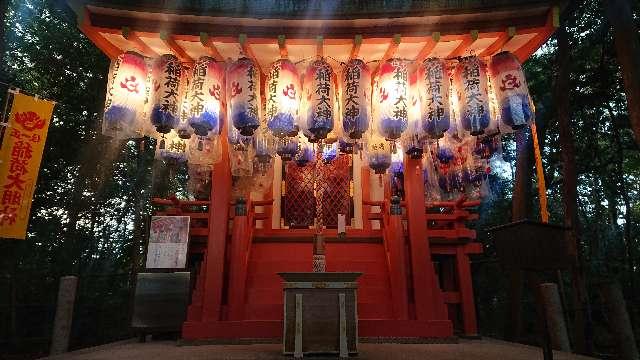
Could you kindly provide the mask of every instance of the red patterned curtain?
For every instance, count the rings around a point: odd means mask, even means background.
[[[321,164],[318,173],[318,194],[322,199],[322,208],[323,222],[326,227],[333,228],[337,227],[338,214],[345,214],[347,219],[351,219],[352,213],[352,202],[350,190],[350,184],[352,176],[350,155],[341,154],[329,164]],[[285,224],[293,228],[306,228],[313,226],[316,210],[316,201],[313,191],[313,181],[314,165],[310,164],[300,168],[293,162],[287,162],[284,169],[285,191],[283,198],[283,215]]]

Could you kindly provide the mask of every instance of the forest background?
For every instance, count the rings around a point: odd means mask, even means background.
[[[140,236],[137,224],[152,211],[151,196],[185,195],[186,170],[169,171],[164,164],[154,161],[153,142],[130,141],[118,144],[101,135],[100,129],[109,61],[77,28],[74,15],[61,0],[0,0],[3,31],[0,42],[0,90],[3,104],[9,85],[57,102],[39,175],[26,241],[0,240],[0,356],[33,357],[47,353],[59,276],[79,275],[80,283],[73,327],[71,348],[78,348],[129,337],[128,312],[131,278],[142,250],[133,240]],[[608,357],[616,354],[598,291],[598,283],[615,280],[622,285],[634,328],[640,329],[640,282],[638,278],[640,258],[640,152],[632,130],[621,70],[618,61],[612,24],[607,21],[605,1],[573,1],[563,11],[560,30],[523,65],[537,110],[536,122],[542,151],[551,223],[574,225],[586,287],[586,327],[588,345],[577,339],[574,319],[581,310],[570,301],[564,303],[575,349]],[[506,330],[508,279],[501,270],[487,228],[522,218],[539,219],[531,135],[504,139],[505,170],[490,176],[491,195],[479,209],[481,216],[475,225],[486,252],[473,260],[474,289],[482,335],[536,344],[535,331],[535,311],[532,294],[525,290],[523,334],[516,339]],[[571,277],[567,273],[561,280],[567,300],[572,298]],[[637,2],[630,2],[636,29],[640,28],[640,10]]]

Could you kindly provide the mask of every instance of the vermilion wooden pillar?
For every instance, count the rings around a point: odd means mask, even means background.
[[[405,197],[410,249],[410,254],[416,317],[420,320],[444,320],[448,319],[444,300],[436,278],[433,264],[431,260],[431,253],[427,237],[427,230],[423,175],[421,169],[421,160],[411,159],[405,155],[404,166],[404,175]]]
[[[388,223],[384,224],[387,244],[389,253],[389,275],[391,282],[393,312],[396,319],[406,320],[409,318],[408,301],[407,276],[407,268],[408,264],[405,254],[405,239],[402,222],[402,211],[399,203],[400,199],[398,199],[396,204],[392,199],[388,219]]]
[[[236,203],[231,242],[230,247],[228,298],[229,320],[240,320],[244,318],[245,290],[247,273],[248,257],[250,244],[249,219],[247,215],[251,208],[250,200],[249,203],[240,204]]]
[[[207,322],[221,320],[221,313],[224,267],[226,240],[228,231],[229,207],[232,183],[230,170],[229,149],[226,136],[220,136],[221,148],[221,160],[213,166],[212,176],[211,199],[209,214],[209,232],[206,257],[206,270],[204,284],[202,316],[202,321]],[[226,122],[222,130],[222,134],[226,134]]]

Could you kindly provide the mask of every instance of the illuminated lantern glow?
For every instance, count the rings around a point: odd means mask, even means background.
[[[390,172],[395,175],[400,174],[403,172],[404,151],[403,153],[402,148],[400,146],[397,152],[392,154],[391,157]]]
[[[461,58],[455,69],[454,78],[454,84],[457,94],[458,103],[457,105],[459,120],[462,128],[473,136],[482,135],[490,123],[490,107],[488,95],[488,82],[485,64],[476,56]]]
[[[489,65],[489,72],[491,79],[491,83],[496,96],[501,123],[512,130],[517,130],[524,127],[533,120],[534,112],[531,105],[531,101],[525,76],[518,59],[511,52],[503,51],[493,56]]]
[[[235,150],[240,151],[245,151],[252,142],[252,136],[245,136],[241,135],[239,131],[233,125],[232,127],[230,123],[227,127],[227,138],[228,142]]]
[[[373,103],[376,108],[374,118],[376,130],[381,136],[390,141],[394,141],[400,138],[403,132],[407,129],[409,112],[409,89],[407,65],[404,61],[397,59],[391,59],[381,64],[379,74],[374,91],[374,96]]]
[[[275,137],[281,138],[289,136],[293,133],[297,136],[297,120],[300,102],[301,90],[299,76],[295,65],[290,61],[286,59],[280,59],[272,64],[268,77],[267,84],[267,102],[266,107],[267,125]]]
[[[298,153],[299,148],[298,139],[296,136],[291,138],[283,138],[277,140],[276,152],[284,162],[292,160],[294,156]]]
[[[252,146],[248,146],[242,150],[230,149],[229,154],[231,170],[231,175],[236,177],[249,176],[253,176],[254,165],[253,161],[254,157],[254,151]],[[249,138],[253,140],[253,137]]]
[[[422,125],[421,106],[420,100],[419,98],[418,73],[414,72],[409,77],[410,90],[409,94],[408,115],[408,123],[406,131],[402,134],[401,141],[402,145],[406,152],[412,159],[421,159],[423,154],[423,141],[424,133]]]
[[[441,201],[442,197],[440,193],[440,188],[438,183],[438,179],[437,168],[434,162],[432,153],[431,146],[425,146],[425,156],[423,157],[422,164],[424,182],[425,190],[425,199],[430,202]]]
[[[301,167],[306,165],[315,161],[315,154],[313,144],[308,141],[305,136],[300,135],[299,137],[300,141],[299,142],[298,151],[295,156],[294,160],[297,165]]]
[[[368,166],[377,174],[384,174],[391,164],[391,147],[385,139],[374,134],[370,134],[366,144],[366,157]]]
[[[338,154],[338,142],[334,142],[330,144],[325,144],[322,151],[322,159],[325,164],[329,163],[333,161],[337,158]]]
[[[188,141],[188,161],[190,165],[202,165],[211,166],[220,161],[221,157],[221,145],[218,136],[208,135],[210,136],[196,137],[191,137]]]
[[[369,128],[370,108],[371,80],[371,73],[368,66],[363,60],[357,59],[352,59],[347,62],[343,69],[342,76],[342,127],[345,134],[352,139],[360,139]]]
[[[255,158],[257,162],[257,166],[261,174],[265,174],[268,169],[271,165],[274,153],[274,139],[273,135],[269,133],[267,129],[261,126],[254,134],[253,139],[253,146],[255,153]]]
[[[202,56],[194,64],[188,97],[189,107],[189,113],[188,122],[197,136],[220,135],[222,124],[222,107],[225,97],[224,65],[207,56]]]
[[[251,136],[260,125],[260,113],[261,109],[260,88],[260,72],[258,66],[251,60],[247,58],[240,58],[230,66],[227,72],[226,85],[226,91],[228,110],[228,115],[234,127],[244,136]]]
[[[188,168],[188,172],[187,191],[194,196],[195,199],[200,200],[206,200],[210,197],[211,187],[211,174],[212,168],[209,166],[199,165],[193,164],[189,161]]]
[[[148,69],[144,57],[134,52],[126,52],[114,60],[111,67],[103,120],[102,129],[104,135],[122,139],[142,136],[141,127],[147,93],[147,85]]]
[[[181,91],[182,97],[180,103],[180,112],[179,121],[178,125],[175,130],[179,137],[183,139],[190,139],[194,132],[193,128],[189,124],[189,113],[190,109],[189,98],[189,90],[191,82],[191,78],[187,71],[182,71],[182,77],[181,86],[184,88]]]
[[[436,139],[442,138],[444,134],[450,127],[450,103],[449,99],[450,87],[450,78],[449,78],[445,60],[436,58],[430,58],[425,60],[419,69],[419,84],[420,98],[422,113],[422,125],[423,129],[429,138]]]
[[[156,149],[156,158],[164,161],[171,164],[181,163],[187,161],[188,157],[188,141],[179,137],[176,132],[171,132],[164,137],[165,147],[157,146]]]
[[[304,80],[304,91],[306,114],[304,115],[306,124],[303,126],[316,139],[320,140],[326,138],[328,133],[333,129],[334,123],[333,116],[335,96],[335,91],[334,74],[330,65],[323,59],[313,60],[306,70]]]
[[[183,88],[181,85],[183,78],[182,66],[177,57],[171,54],[165,54],[156,59],[153,64],[152,73],[152,78],[151,101],[152,107],[150,117],[151,123],[156,129],[158,133],[167,134],[179,124],[179,118],[181,107],[180,101],[182,100],[181,92]]]

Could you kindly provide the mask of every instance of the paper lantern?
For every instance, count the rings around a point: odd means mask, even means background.
[[[403,148],[399,146],[398,151],[397,151],[391,155],[391,162],[390,167],[389,169],[391,173],[396,175],[399,174],[403,173],[404,165],[403,163],[404,159],[404,155]]]
[[[290,61],[286,59],[280,59],[272,64],[267,81],[267,102],[266,107],[267,125],[275,137],[281,138],[289,136],[293,133],[297,136],[297,120],[300,102],[301,89],[298,72],[294,64]]]
[[[312,134],[315,139],[325,139],[328,133],[333,129],[334,123],[333,115],[335,96],[335,91],[334,74],[330,65],[324,59],[319,59],[312,62],[307,68],[305,73],[304,82],[305,112],[304,116],[305,126],[308,132]]]
[[[379,75],[374,90],[374,97],[373,101],[375,108],[373,119],[377,133],[386,139],[392,141],[398,140],[408,125],[409,97],[409,89],[407,65],[404,61],[397,59],[390,59],[380,65]]]
[[[183,89],[181,85],[183,78],[182,66],[177,57],[171,54],[166,54],[161,56],[154,61],[152,70],[151,109],[150,119],[157,132],[161,134],[167,134],[178,125],[181,106],[180,102],[182,99],[181,92]]]
[[[231,175],[235,177],[244,176],[253,176],[254,162],[253,164],[254,157],[254,153],[253,146],[248,146],[241,150],[237,150],[233,148],[229,151],[230,164],[231,168]]]
[[[490,120],[490,116],[487,75],[484,63],[477,56],[469,56],[461,59],[455,69],[454,78],[454,84],[457,94],[458,103],[457,106],[457,112],[461,126],[466,131],[475,136],[483,134],[485,129],[489,126]]]
[[[299,149],[297,136],[292,138],[287,137],[283,138],[277,140],[276,153],[281,157],[282,161],[288,161],[292,160],[295,155],[297,154]]]
[[[408,118],[407,128],[401,137],[402,146],[407,154],[413,159],[421,159],[423,152],[423,146],[422,142],[424,135],[422,124],[421,107],[419,96],[418,73],[414,72],[409,77],[409,85]]]
[[[493,89],[495,93],[499,111],[501,123],[510,130],[517,130],[524,127],[533,120],[533,110],[531,105],[531,101],[525,76],[518,59],[510,52],[505,51],[497,54],[492,57],[489,67],[489,72]]]
[[[329,163],[335,160],[338,156],[338,142],[334,142],[330,144],[324,144],[323,147],[324,145],[322,152],[322,159],[325,164]]]
[[[294,158],[295,163],[299,166],[304,166],[315,161],[315,153],[314,149],[313,144],[308,141],[305,136],[299,135],[299,142],[298,151]]]
[[[190,165],[193,164],[211,166],[221,160],[221,145],[218,136],[208,135],[209,136],[191,137],[188,141],[188,160]]]
[[[224,65],[207,56],[202,56],[194,64],[188,97],[189,109],[189,116],[188,121],[197,136],[220,135],[222,124],[222,107],[225,97]]]
[[[263,174],[267,171],[271,164],[274,154],[274,139],[272,134],[264,127],[260,127],[254,134],[253,139],[253,146],[255,153],[255,158],[257,162],[260,173]]]
[[[251,136],[260,124],[261,99],[260,96],[260,72],[258,66],[251,60],[247,58],[240,58],[230,66],[227,72],[226,85],[226,92],[228,108],[228,115],[234,127],[244,136]]]
[[[179,137],[183,139],[190,139],[194,133],[194,129],[189,125],[189,114],[190,110],[189,97],[189,90],[191,83],[191,76],[188,71],[182,71],[182,77],[181,86],[182,88],[180,92],[181,95],[180,104],[179,122],[175,130]]]
[[[142,136],[141,129],[147,90],[147,76],[148,70],[144,57],[134,52],[126,52],[114,60],[111,67],[103,120],[102,129],[104,135],[122,139]]]
[[[227,127],[227,138],[228,142],[235,150],[242,151],[246,150],[253,142],[252,136],[245,136],[241,135],[239,131],[233,126],[230,123]]]
[[[368,166],[377,174],[384,174],[391,164],[391,145],[382,137],[372,133],[370,133],[366,142],[366,157]]]
[[[352,139],[360,139],[369,128],[370,108],[371,80],[371,73],[366,63],[359,59],[352,59],[344,66],[342,74],[342,113],[343,117],[342,122],[342,127],[345,134]]]
[[[188,157],[188,144],[187,140],[181,138],[174,132],[169,132],[163,139],[164,143],[164,147],[158,146],[156,148],[156,152],[155,157],[164,161],[171,164],[180,163],[187,161]]]
[[[425,152],[422,161],[422,166],[424,183],[425,191],[425,199],[430,202],[441,201],[442,197],[440,192],[440,188],[438,184],[438,174],[436,165],[433,159],[434,155],[432,154],[431,147],[428,143],[425,147]]]
[[[187,191],[194,196],[195,200],[205,200],[209,199],[211,191],[211,173],[212,169],[210,166],[193,164],[190,161],[188,165],[188,170]]]
[[[419,88],[422,113],[422,125],[423,129],[428,136],[433,139],[440,139],[450,127],[450,103],[449,99],[450,87],[450,78],[449,78],[445,60],[436,58],[430,58],[425,60],[419,68]]]

